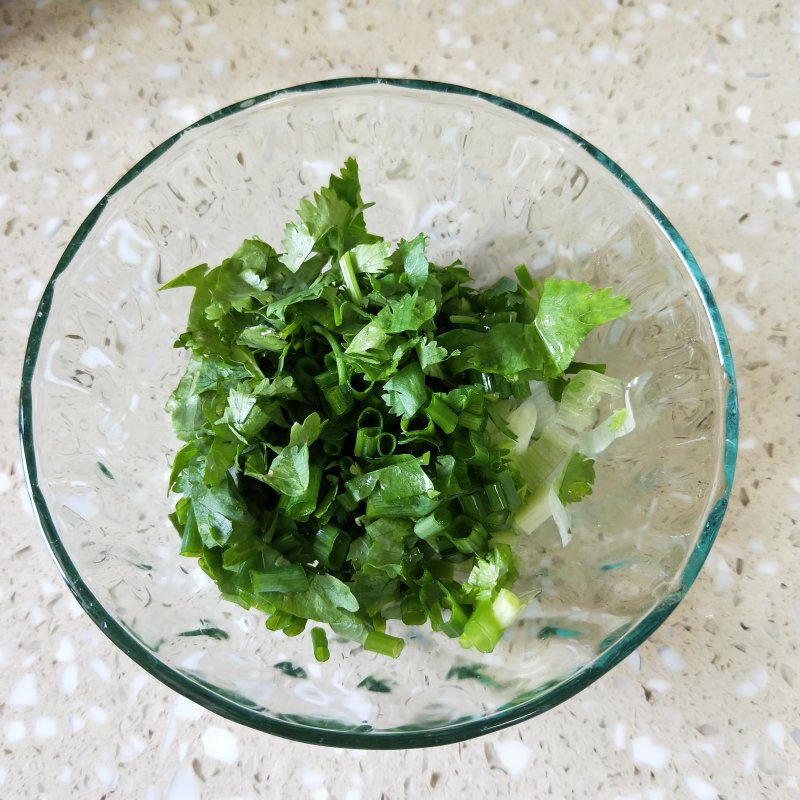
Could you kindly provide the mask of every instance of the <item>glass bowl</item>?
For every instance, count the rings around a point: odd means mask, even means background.
[[[596,148],[548,118],[509,101],[460,87],[422,82],[354,79],[306,85],[250,99],[211,115],[166,141],[130,170],[92,211],[66,249],[44,293],[28,343],[22,383],[20,428],[28,485],[41,527],[64,578],[84,609],[116,645],[162,682],[223,717],[287,738],[343,747],[386,748],[425,746],[463,740],[530,718],[573,696],[624,658],[662,623],[691,586],[721,525],[733,478],[737,441],[737,395],[728,341],[706,281],[679,234],[625,172]],[[482,284],[525,262],[540,277],[553,274],[607,287],[631,297],[632,313],[595,332],[578,355],[583,360],[601,360],[628,385],[638,426],[598,460],[595,493],[573,507],[573,541],[563,550],[554,529],[538,534],[525,570],[543,589],[491,655],[462,650],[457,641],[414,628],[399,661],[333,639],[330,662],[317,664],[305,635],[292,639],[265,630],[262,616],[223,601],[194,561],[179,556],[179,541],[167,518],[175,500],[166,491],[170,460],[178,446],[163,406],[186,364],[187,352],[171,347],[185,322],[191,290],[157,292],[159,285],[197,262],[218,263],[253,233],[276,243],[301,199],[327,180],[349,155],[359,160],[369,227],[393,240],[426,231],[431,258],[441,264],[460,257]]]

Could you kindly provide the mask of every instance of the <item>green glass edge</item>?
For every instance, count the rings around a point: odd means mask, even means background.
[[[156,147],[120,178],[83,221],[62,255],[46,287],[36,313],[25,352],[20,397],[19,430],[22,459],[30,498],[41,530],[63,578],[86,613],[121,650],[163,683],[222,717],[288,739],[313,744],[364,749],[394,749],[435,746],[453,743],[499,730],[542,713],[569,699],[624,659],[663,623],[692,585],[709,552],[723,520],[733,484],[738,444],[738,398],[732,353],[719,310],[700,267],[677,230],[638,185],[618,164],[577,134],[544,115],[512,101],[464,86],[420,80],[376,78],[342,78],[298,85],[259,95],[223,108],[190,125]],[[32,430],[32,398],[31,383],[53,296],[54,286],[101,215],[110,199],[166,152],[186,133],[253,107],[288,96],[319,91],[376,86],[458,95],[491,103],[551,129],[569,138],[601,164],[640,200],[679,255],[703,299],[728,385],[725,422],[724,471],[725,485],[706,522],[702,533],[681,574],[680,586],[623,637],[584,668],[566,679],[546,695],[482,719],[465,719],[443,728],[413,731],[332,730],[294,722],[266,718],[222,696],[219,692],[162,663],[128,630],[105,612],[81,577],[62,544],[39,486]]]

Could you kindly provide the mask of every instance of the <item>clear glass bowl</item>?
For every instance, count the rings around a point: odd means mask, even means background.
[[[416,747],[463,740],[530,718],[569,698],[623,659],[664,621],[692,584],[721,524],[733,478],[737,441],[737,394],[728,342],[708,285],[681,237],[626,173],[586,141],[533,110],[462,87],[421,82],[355,79],[308,85],[254,98],[213,114],[165,142],[127,173],[89,215],[67,248],[44,293],[26,353],[21,400],[21,440],[30,491],[43,532],[63,576],[86,612],[120,648],[161,681],[214,712],[248,726],[300,741],[364,748]],[[544,529],[527,555],[526,576],[544,590],[491,655],[464,651],[457,642],[416,629],[398,662],[334,639],[329,663],[315,663],[307,637],[292,639],[265,630],[262,617],[220,600],[215,586],[179,550],[179,541],[167,518],[175,499],[166,495],[168,464],[178,445],[163,407],[185,365],[186,353],[171,346],[185,324],[190,291],[157,292],[159,285],[197,262],[218,263],[253,233],[276,243],[301,198],[315,189],[352,154],[359,161],[371,228],[393,239],[428,232],[431,256],[441,264],[460,257],[482,284],[525,262],[540,276],[554,274],[621,291],[632,299],[633,313],[596,333],[579,356],[609,363],[609,372],[628,380],[638,425],[598,461],[595,493],[574,508],[573,541],[563,550],[554,531]]]

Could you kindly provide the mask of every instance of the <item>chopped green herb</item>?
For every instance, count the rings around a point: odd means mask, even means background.
[[[405,640],[386,630],[387,619],[430,628],[480,651],[491,651],[525,606],[513,590],[519,569],[514,543],[552,517],[566,543],[570,524],[563,507],[592,492],[594,456],[633,425],[632,410],[619,382],[603,374],[606,367],[572,361],[588,332],[628,311],[628,300],[571,280],[534,280],[524,265],[484,290],[469,286],[469,273],[459,262],[443,267],[428,260],[425,234],[393,245],[367,230],[357,164],[349,158],[340,174],[299,206],[298,219],[286,225],[281,252],[254,237],[217,267],[195,266],[164,286],[194,288],[187,328],[175,345],[192,351],[187,368],[167,405],[175,432],[185,443],[175,457],[168,486],[180,496],[171,519],[181,536],[181,553],[195,558],[227,599],[265,613],[266,628],[298,636],[312,620],[376,653],[398,657]],[[316,625],[309,632],[316,660],[330,658],[328,635]],[[281,662],[276,668],[303,678],[303,669]]]
[[[594,461],[575,452],[567,463],[558,493],[560,501],[564,504],[575,502],[592,493],[595,476]]]

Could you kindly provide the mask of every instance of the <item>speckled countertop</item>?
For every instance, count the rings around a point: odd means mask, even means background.
[[[258,2],[16,0],[0,4],[0,222],[2,281],[0,492],[3,496],[0,602],[0,796],[7,798],[112,798],[159,800],[268,797],[356,800],[453,797],[585,798],[637,800],[800,797],[800,365],[796,340],[800,297],[800,3],[792,2],[661,3],[630,0],[434,2]],[[128,167],[173,132],[222,105],[276,88],[329,77],[376,74],[451,81],[502,94],[549,114],[612,154],[656,200],[685,237],[708,277],[728,326],[739,375],[742,418],[740,459],[732,503],[714,550],[690,595],[651,640],[591,688],[541,718],[481,739],[431,750],[376,753],[320,749],[272,738],[228,723],[167,690],[113,647],[81,611],[62,583],[39,534],[24,489],[16,436],[18,382],[24,345],[37,302],[58,257],[86,213]]]

